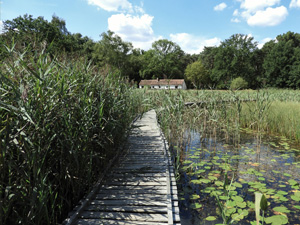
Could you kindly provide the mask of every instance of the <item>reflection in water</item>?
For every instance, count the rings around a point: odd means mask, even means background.
[[[274,215],[281,215],[287,217],[290,224],[300,224],[299,211],[300,202],[298,200],[300,177],[300,148],[287,143],[286,139],[277,137],[272,140],[264,138],[259,141],[251,135],[242,132],[238,145],[220,140],[214,137],[202,137],[198,132],[193,131],[185,133],[183,140],[178,143],[178,139],[170,140],[171,146],[178,146],[173,150],[180,149],[181,161],[181,174],[179,183],[181,220],[183,225],[198,224],[212,224],[223,223],[220,211],[217,206],[215,194],[217,192],[222,197],[221,191],[223,186],[225,173],[228,173],[228,179],[233,182],[230,201],[233,207],[227,207],[234,213],[238,214],[248,210],[244,217],[235,224],[248,224],[255,220],[254,203],[254,192],[258,191],[264,193],[270,204],[266,217],[270,217]],[[278,206],[285,206],[289,212],[276,212]],[[236,196],[240,196],[244,201],[236,204]],[[212,221],[204,220],[206,219],[212,219]]]

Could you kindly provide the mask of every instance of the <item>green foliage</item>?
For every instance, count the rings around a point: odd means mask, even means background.
[[[146,52],[143,56],[143,60],[142,67],[140,71],[141,76],[145,79],[162,78],[168,79],[177,78],[183,78],[185,66],[184,61],[185,57],[184,53],[179,46],[175,43],[165,39],[164,39],[153,42],[151,49]]]
[[[257,48],[257,43],[252,41],[255,39],[246,35],[236,34],[222,42],[216,53],[214,61],[214,67],[212,71],[212,75],[211,79],[216,82],[222,88],[229,86],[229,81],[240,76],[247,81],[250,85],[254,84],[254,68],[253,53]]]
[[[246,81],[241,77],[238,77],[233,80],[232,81],[230,87],[230,89],[234,90],[245,89],[248,87],[248,82]]]
[[[38,51],[33,57],[25,50],[21,53],[15,50],[13,46],[8,48],[8,56],[0,70],[0,179],[0,224],[58,224],[65,218],[67,214],[97,180],[108,163],[110,159],[114,157],[118,148],[122,143],[129,125],[141,104],[131,97],[131,90],[125,80],[115,74],[102,74],[90,63],[81,59],[75,61],[67,59],[58,61],[50,57],[48,53]]]
[[[3,24],[4,28],[4,32],[1,36],[2,42],[8,46],[12,46],[12,43],[16,43],[15,49],[22,51],[25,45],[26,49],[32,52],[33,56],[35,51],[39,51],[47,49],[54,57],[57,53],[61,54],[62,52],[75,54],[86,54],[90,59],[91,55],[91,46],[94,44],[92,40],[87,37],[84,37],[80,34],[72,34],[67,30],[65,21],[57,16],[53,16],[51,22],[49,22],[42,17],[35,18],[31,15],[24,14],[24,16],[20,16],[12,20],[6,20]]]
[[[188,65],[185,71],[185,77],[192,83],[194,87],[198,89],[202,87],[206,87],[209,85],[210,81],[209,75],[207,71],[203,65],[201,61],[197,61],[193,63]]]
[[[267,45],[266,50],[266,54],[263,66],[265,70],[265,77],[268,86],[282,88],[286,87],[291,88],[300,88],[300,52],[300,34],[295,33],[291,32],[288,32],[285,34],[277,36],[277,43],[271,42]]]

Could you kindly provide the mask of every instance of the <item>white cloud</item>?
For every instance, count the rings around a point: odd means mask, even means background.
[[[263,40],[259,41],[259,43],[257,47],[260,49],[264,46],[264,44],[272,40],[275,40],[271,38],[264,38]]]
[[[247,20],[248,25],[253,26],[275,26],[279,24],[285,20],[288,14],[288,11],[286,7],[282,6],[275,8],[270,8],[270,7],[265,10],[261,10],[256,12],[254,15],[250,16]]]
[[[144,14],[140,16],[135,16],[121,13],[121,14],[112,15],[108,20],[108,29],[114,32],[121,37],[124,41],[128,41],[133,43],[134,47],[144,49],[146,50],[150,48],[152,43],[160,38],[155,36],[152,27],[152,22],[154,17],[147,14]]]
[[[240,10],[236,9],[233,14],[233,16],[239,16],[239,11]]]
[[[222,11],[227,7],[226,3],[222,2],[224,3],[220,3],[220,4],[215,6],[214,9],[216,11]]]
[[[198,54],[203,51],[204,47],[214,46],[218,46],[220,44],[221,40],[221,39],[214,37],[216,38],[207,39],[197,36],[199,37],[186,33],[178,33],[176,34],[170,34],[171,41],[175,42],[176,43],[186,52],[192,54]]]
[[[286,7],[282,5],[280,7],[281,0],[237,0],[240,4],[240,10],[235,10],[233,14],[232,22],[237,22],[241,19],[247,21],[248,25],[253,26],[274,26],[278,25],[284,21],[288,15],[288,11]],[[300,2],[300,0],[296,0],[298,1]]]
[[[275,6],[275,5],[280,3],[280,0],[242,0],[241,7],[243,9],[244,9],[249,12],[254,12],[265,9],[266,7],[270,7]]]
[[[133,7],[131,3],[126,0],[87,0],[89,5],[94,5],[100,8],[110,12],[115,12],[120,10],[121,9],[125,11],[127,11],[131,12],[133,9]]]
[[[236,18],[233,18],[232,17],[231,22],[236,23],[240,23],[241,22],[240,19]]]
[[[292,0],[289,6],[291,8],[300,8],[300,0]]]

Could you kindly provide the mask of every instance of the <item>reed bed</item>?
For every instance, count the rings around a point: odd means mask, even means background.
[[[178,134],[187,129],[195,129],[203,133],[210,132],[221,134],[224,138],[231,139],[239,139],[240,128],[249,128],[258,133],[281,135],[300,142],[300,134],[299,125],[300,127],[299,113],[300,91],[295,90],[261,89],[263,90],[224,91],[202,90],[190,90],[186,91],[180,90],[164,90],[160,91],[154,90],[140,90],[148,101],[148,104],[157,108],[160,122],[167,135],[172,133],[172,137],[176,133]],[[200,106],[187,107],[183,104],[187,102],[206,102]]]
[[[13,46],[7,49],[8,58],[0,66],[0,201],[0,224],[60,224],[74,206],[93,185],[116,152],[123,143],[130,124],[133,119],[142,109],[141,97],[132,94],[132,90],[128,83],[117,74],[99,71],[90,63],[83,59],[72,60],[50,57],[46,50],[33,53],[28,51],[16,52]]]

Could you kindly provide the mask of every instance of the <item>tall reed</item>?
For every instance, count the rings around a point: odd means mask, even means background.
[[[21,53],[16,51],[13,45],[7,48],[8,59],[0,65],[0,169],[0,224],[56,224],[62,221],[78,201],[91,187],[123,141],[131,121],[141,108],[140,99],[131,97],[131,89],[125,80],[117,74],[101,73],[89,62],[83,59],[76,61],[66,59],[50,57],[46,50],[34,53],[25,50]]]

